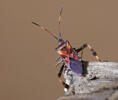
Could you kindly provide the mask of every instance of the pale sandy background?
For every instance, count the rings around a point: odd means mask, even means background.
[[[96,50],[102,59],[117,62],[118,58],[117,52],[118,52],[118,20],[118,0],[0,0],[0,100],[56,100],[57,97],[64,95],[63,88],[59,82],[57,76],[57,71],[55,67],[55,60],[57,56],[55,49],[57,45],[56,41],[51,38],[48,34],[42,31],[38,28],[31,24],[32,20],[38,22],[45,26],[51,30],[57,35],[58,29],[58,11],[60,7],[64,7],[63,15],[62,19],[63,21],[62,25],[64,34],[64,39],[68,39],[71,43],[73,47],[80,47],[83,43],[87,42],[93,46]],[[86,59],[93,60],[91,55],[88,57],[89,54],[86,53]]]

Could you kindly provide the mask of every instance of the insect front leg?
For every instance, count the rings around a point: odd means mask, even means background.
[[[75,50],[78,54],[81,50],[83,55],[83,48],[84,50],[87,46],[88,48],[92,53],[92,55],[96,57],[97,60],[101,62],[101,60],[94,49],[88,44],[86,43],[87,44],[83,44],[80,48],[76,49]]]

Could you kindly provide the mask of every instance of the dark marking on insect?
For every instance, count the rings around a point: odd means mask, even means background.
[[[57,62],[56,66],[58,67],[62,62],[62,65],[59,71],[58,76],[59,79],[62,84],[65,88],[69,90],[69,89],[71,90],[69,85],[64,82],[64,80],[62,80],[61,76],[65,68],[66,70],[67,68],[78,75],[83,75],[84,70],[83,65],[83,58],[82,60],[83,49],[87,48],[88,46],[88,48],[92,53],[93,57],[94,55],[98,61],[101,61],[94,49],[88,44],[87,43],[83,44],[80,48],[76,49],[77,48],[72,48],[72,47],[68,40],[64,41],[62,38],[61,25],[61,17],[63,8],[61,8],[59,14],[58,25],[59,23],[59,37],[56,36],[51,32],[47,29],[41,25],[38,24],[34,22],[31,23],[39,27],[44,31],[48,32],[58,43],[58,48],[57,46],[56,51],[59,55],[59,57],[55,60],[59,62]],[[79,56],[79,53],[81,50],[82,52],[81,56]],[[74,91],[70,91],[73,93],[74,95]],[[59,61],[57,60],[61,60]]]

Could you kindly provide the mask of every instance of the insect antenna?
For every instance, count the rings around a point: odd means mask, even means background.
[[[59,23],[59,39],[62,39],[61,33],[62,35],[61,30],[61,19],[63,8],[61,8],[59,14],[58,25]]]
[[[54,36],[54,39],[58,41],[58,38],[51,32],[47,29],[41,25],[38,24],[34,22],[31,23],[39,27],[44,31],[49,33],[53,38]]]

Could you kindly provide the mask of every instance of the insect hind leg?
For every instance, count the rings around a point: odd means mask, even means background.
[[[60,69],[58,75],[59,80],[60,82],[64,87],[65,92],[69,91],[68,92],[70,95],[70,93],[75,94],[75,93],[71,87],[70,87],[68,83],[67,84],[64,80],[63,81],[61,77],[64,69],[65,69],[66,66],[63,64]]]
[[[65,88],[69,89],[69,85],[64,82],[61,78],[65,65],[63,64],[60,69],[58,73],[58,76],[59,80]]]
[[[92,55],[96,57],[97,60],[101,62],[101,60],[94,49],[88,44],[86,43],[87,44],[83,44],[80,48],[76,49],[77,53],[80,53],[78,52],[83,51],[83,49],[87,48],[88,46],[88,48],[92,53]]]

